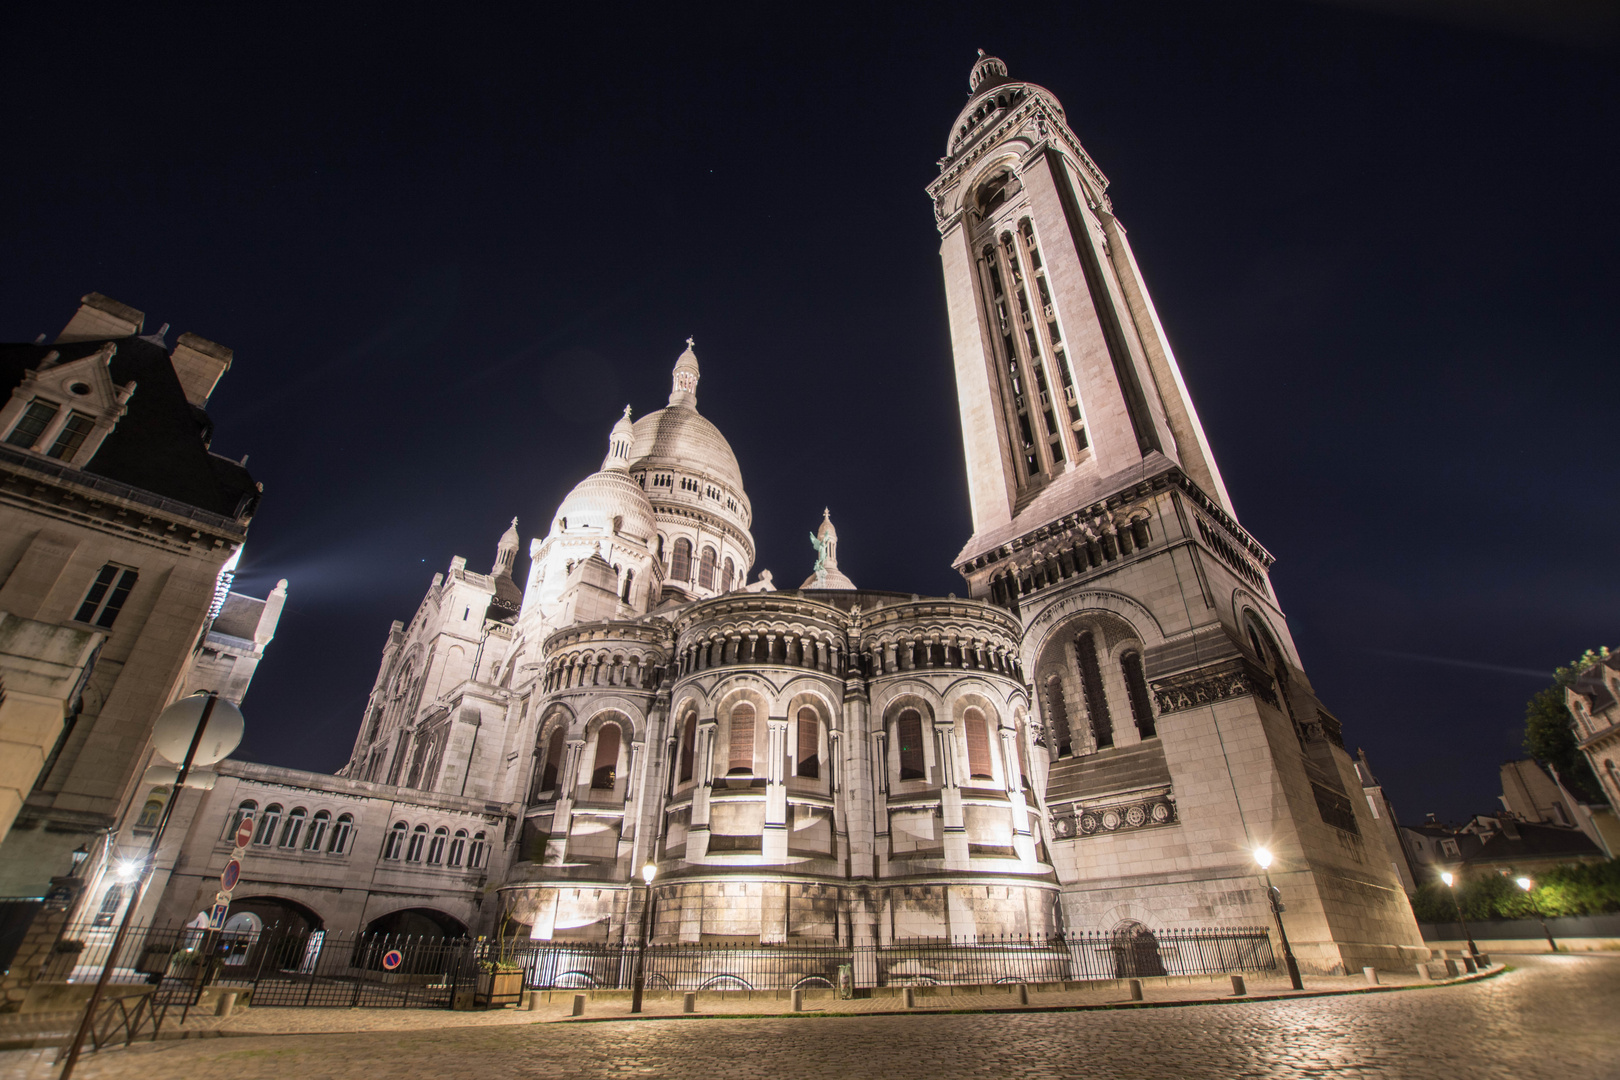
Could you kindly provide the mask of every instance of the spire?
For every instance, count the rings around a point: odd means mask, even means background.
[[[1005,63],[998,58],[987,55],[983,49],[978,49],[978,59],[970,73],[970,91],[975,94],[981,90],[988,89],[1007,81],[1008,72]]]
[[[514,516],[509,527],[499,540],[494,565],[491,572],[493,576],[510,575],[511,570],[520,544],[518,529],[518,519]]]
[[[601,471],[627,471],[630,463],[632,446],[634,441],[634,428],[630,418],[631,414],[631,406],[627,404],[621,417],[613,426],[610,436],[610,445],[608,453],[603,462]]]
[[[837,530],[830,520],[830,510],[824,508],[823,520],[815,533],[811,534],[810,542],[816,553],[817,557],[812,574],[799,588],[803,589],[856,589],[853,582],[839,570],[837,562]]]
[[[700,375],[699,366],[694,350],[694,340],[689,336],[686,340],[687,348],[678,359],[673,370],[672,391],[669,400],[669,406],[684,406],[696,409],[696,390]]]

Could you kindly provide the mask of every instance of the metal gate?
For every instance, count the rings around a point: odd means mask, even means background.
[[[470,939],[398,935],[345,935],[322,931],[283,933],[270,929],[255,935],[242,935],[230,945],[218,971],[216,986],[251,983],[253,1006],[378,1007],[450,1008],[457,987],[472,987],[476,968]]]

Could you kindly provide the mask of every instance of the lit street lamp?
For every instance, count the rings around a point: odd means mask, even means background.
[[[1530,901],[1549,943],[1550,951],[1556,953],[1558,948],[1547,924],[1539,903],[1533,895],[1534,881],[1527,876],[1520,876],[1515,879],[1516,884],[1525,892]]]
[[[646,886],[646,895],[643,908],[640,942],[637,954],[634,976],[632,998],[630,1012],[636,1014],[641,1013],[645,981],[645,955],[650,939],[650,918],[652,903],[651,886],[657,871],[656,865],[649,861],[642,869],[641,874]]]
[[[1269,850],[1260,846],[1253,853],[1255,861],[1262,869],[1265,879],[1268,897],[1278,932],[1285,964],[1293,990],[1302,990],[1303,986],[1297,963],[1292,951],[1283,925],[1282,914],[1285,908],[1281,901],[1280,890],[1272,884],[1269,875],[1269,867],[1272,863],[1273,857]]]
[[[1469,950],[1471,956],[1477,959],[1480,954],[1471,933],[1471,929],[1464,916],[1456,892],[1455,886],[1456,878],[1450,871],[1440,873],[1440,878],[1450,891],[1459,920],[1464,930]]]
[[[169,820],[193,767],[214,764],[232,752],[240,742],[243,732],[243,717],[233,704],[221,701],[215,691],[188,696],[165,707],[154,726],[153,741],[160,753],[174,756],[179,746],[186,746],[172,788],[143,859],[122,861],[116,870],[121,880],[133,883],[122,920],[107,952],[102,971],[88,1001],[78,1029],[62,1061],[64,1066],[57,1080],[70,1080],[84,1041],[94,1021],[95,1012],[142,899]]]

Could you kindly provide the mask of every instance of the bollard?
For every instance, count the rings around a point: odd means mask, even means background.
[[[803,1011],[803,990],[800,988],[793,988],[791,996],[791,1007],[792,1011],[797,1012]]]
[[[542,993],[538,991],[529,991],[526,1004],[527,1011],[539,1011],[544,1001]]]
[[[1444,977],[1449,979],[1459,976],[1459,969],[1455,960],[1447,958],[1443,961],[1444,973]]]
[[[695,1012],[696,998],[695,992],[688,992],[683,994],[683,1012],[689,1014]]]
[[[1143,1000],[1143,989],[1140,979],[1128,979],[1128,987],[1131,1001],[1139,1001]]]
[[[235,1008],[238,996],[236,992],[226,992],[220,994],[216,1004],[215,1013],[216,1017],[227,1017],[231,1016]]]
[[[1478,968],[1473,958],[1468,956],[1462,956],[1462,962],[1464,973],[1469,974],[1477,973]]]
[[[1418,962],[1415,966],[1418,978],[1426,980],[1431,978],[1429,962]]]
[[[1377,969],[1372,966],[1364,966],[1363,973],[1367,986],[1376,986],[1380,984]]]
[[[1477,958],[1478,965],[1481,970],[1485,970],[1491,966],[1491,961],[1489,955],[1485,953],[1481,953]]]
[[[915,994],[914,988],[906,987],[903,991],[903,999],[904,1007],[908,1009],[916,1007]]]
[[[1027,984],[1019,983],[1018,988],[1019,1004],[1027,1006],[1029,1003],[1029,989]]]
[[[1247,996],[1246,983],[1243,975],[1233,974],[1230,977],[1232,989],[1232,996]]]
[[[577,994],[574,996],[571,1016],[578,1017],[584,1015],[586,1002],[586,995],[582,994]]]

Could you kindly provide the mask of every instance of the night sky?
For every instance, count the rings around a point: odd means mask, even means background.
[[[434,574],[460,553],[482,571],[511,516],[533,537],[571,486],[600,465],[610,427],[627,401],[639,416],[666,403],[670,369],[690,333],[703,367],[698,406],[732,441],[754,507],[759,563],[790,587],[811,571],[809,532],[829,505],[840,532],[840,565],[860,586],[926,593],[965,591],[949,562],[970,533],[938,245],[927,196],[979,46],[1054,93],[1104,171],[1244,524],[1278,558],[1273,579],[1313,683],[1410,821],[1496,810],[1497,765],[1520,754],[1524,701],[1582,649],[1618,643],[1613,431],[1620,402],[1620,27],[1610,6],[1410,3],[1248,3],[979,5],[961,10],[755,6],[724,17],[707,8],[534,5],[497,15],[470,6],[205,9],[185,16],[43,4],[8,19],[0,339],[26,341],[62,328],[83,292],[100,291],[174,325],[237,350],[211,405],[218,453],[241,456],[266,487],[237,586],[258,595],[290,578],[289,607],[244,706],[250,732],[238,757],[326,771],[346,760],[391,619],[409,620]]]

